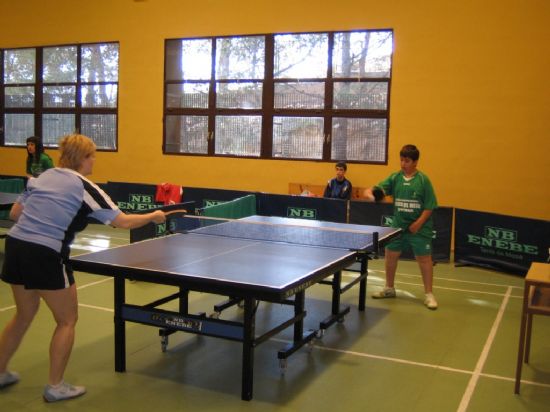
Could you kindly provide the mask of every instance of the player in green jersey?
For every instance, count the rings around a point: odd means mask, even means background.
[[[384,289],[373,295],[373,298],[391,298],[396,296],[394,281],[399,257],[404,250],[410,247],[413,251],[421,272],[426,296],[423,303],[430,309],[437,309],[438,304],[432,292],[433,276],[432,243],[433,231],[432,211],[437,207],[437,200],[431,183],[428,177],[416,168],[420,154],[415,145],[405,145],[400,152],[401,171],[392,174],[373,188],[366,189],[364,194],[367,200],[374,201],[373,190],[380,189],[387,195],[393,196],[394,201],[394,212],[392,226],[403,229],[402,235],[389,243],[385,250],[385,260],[386,282]]]

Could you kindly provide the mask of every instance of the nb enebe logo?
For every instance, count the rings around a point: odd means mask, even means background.
[[[117,201],[117,205],[121,210],[128,211],[142,211],[151,209],[157,207],[154,200],[154,196],[150,195],[140,194],[128,194],[128,202],[121,201]]]
[[[288,207],[287,210],[287,217],[294,218],[312,219],[316,219],[317,213],[318,212],[314,209],[310,209],[294,207]]]
[[[164,223],[156,224],[155,227],[155,236],[163,236],[166,232],[167,228],[166,226],[166,222]]]
[[[203,202],[203,207],[207,207],[216,205],[220,204],[225,203],[225,201],[215,200],[204,199]]]
[[[523,253],[537,255],[538,253],[538,247],[534,245],[523,244],[519,242],[518,230],[514,230],[489,226],[484,227],[484,235],[480,236],[471,234],[467,234],[468,243],[490,248],[506,251]]]

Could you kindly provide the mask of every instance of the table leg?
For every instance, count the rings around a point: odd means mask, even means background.
[[[365,311],[366,294],[367,280],[367,276],[360,280],[359,291],[359,298],[358,307],[359,311]],[[368,258],[366,255],[361,258],[361,263],[360,274],[361,276],[367,273],[368,269]]]
[[[332,315],[338,315],[340,310],[341,285],[342,273],[341,271],[337,271],[333,276],[332,293]]]
[[[533,314],[528,312],[527,317],[527,324],[525,342],[525,346],[524,363],[528,363],[529,361],[530,352],[531,338],[532,325],[533,319]]]
[[[126,346],[125,325],[122,315],[122,308],[125,302],[125,278],[117,276],[114,279],[114,314],[115,336],[115,370],[118,372],[124,372],[126,369],[125,344]]]
[[[179,302],[179,313],[182,314],[188,314],[189,290],[186,289],[182,287],[179,288],[180,293]]]
[[[255,323],[256,301],[254,298],[244,298],[244,305],[243,351],[242,358],[242,393],[241,398],[244,400],[251,400],[253,396],[253,375],[254,353]]]
[[[303,313],[305,308],[305,291],[301,291],[295,295],[294,314],[296,318]],[[294,323],[294,328],[293,339],[295,344],[301,342],[303,339],[304,323],[303,318],[298,321]]]
[[[529,288],[526,284],[524,291],[523,303],[521,321],[518,355],[516,371],[515,388],[514,393],[519,394],[520,392],[520,385],[522,368],[525,345],[526,338],[525,340],[527,318],[527,314],[528,296]]]

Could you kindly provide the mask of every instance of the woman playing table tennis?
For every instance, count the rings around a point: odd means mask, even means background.
[[[19,374],[7,370],[7,366],[39,308],[41,297],[52,312],[56,325],[50,346],[50,365],[48,381],[43,393],[44,400],[50,402],[73,398],[82,395],[87,391],[84,387],[70,385],[63,380],[64,372],[68,362],[74,340],[78,306],[76,288],[72,270],[68,262],[70,247],[76,233],[86,228],[88,216],[107,224],[121,228],[137,228],[150,222],[161,223],[165,221],[165,214],[160,211],[137,215],[124,214],[99,187],[85,177],[91,174],[94,164],[96,147],[90,138],[82,135],[70,135],[61,139],[59,146],[60,154],[59,167],[46,170],[38,178],[30,180],[26,191],[19,198],[10,211],[10,216],[16,223],[9,232],[5,244],[5,257],[1,276],[3,281],[10,284],[16,305],[16,313],[0,335],[0,389],[19,381]]]

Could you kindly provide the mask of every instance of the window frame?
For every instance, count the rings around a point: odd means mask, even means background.
[[[344,160],[349,163],[378,164],[385,165],[388,161],[388,153],[390,122],[390,102],[394,46],[394,29],[362,29],[324,32],[298,32],[195,37],[185,38],[173,38],[165,40],[164,57],[163,124],[163,154],[170,155],[249,158],[255,159],[330,162]],[[211,77],[200,81],[209,83],[208,108],[167,107],[168,89],[169,85],[199,82],[195,80],[168,80],[168,72],[173,73],[174,68],[168,66],[169,60],[168,52],[170,43],[188,40],[211,40]],[[333,77],[332,59],[334,47],[334,38],[337,33],[358,33],[376,32],[386,32],[391,36],[392,48],[389,60],[389,73],[387,77]],[[323,78],[275,78],[274,71],[275,45],[275,36],[287,34],[328,34],[328,50],[327,75]],[[332,128],[334,118],[365,119],[385,119],[386,123],[383,160],[351,160],[335,158],[332,152]],[[216,43],[218,39],[263,35],[265,42],[264,79],[221,80],[216,78]],[[320,117],[324,119],[323,132],[324,136],[321,158],[281,157],[273,155],[273,118],[278,117]],[[262,116],[262,130],[259,156],[246,156],[231,154],[215,154],[215,117],[225,115],[239,116],[243,115]],[[208,116],[207,153],[194,153],[168,150],[167,146],[175,144],[167,142],[167,116]],[[387,92],[386,109],[333,109],[334,84],[347,82],[372,83],[387,83]],[[323,82],[325,86],[324,97],[324,107],[313,109],[275,108],[275,84]],[[262,92],[262,107],[258,109],[230,108],[216,108],[216,86],[219,82],[259,81],[263,83]]]
[[[19,144],[6,144],[5,135],[5,114],[32,114],[34,118],[34,130],[33,135],[43,137],[43,121],[44,115],[53,114],[59,115],[68,114],[74,115],[74,133],[80,133],[82,128],[82,117],[86,115],[115,115],[115,132],[113,144],[115,148],[106,148],[98,145],[97,151],[118,152],[119,147],[118,138],[120,77],[120,43],[116,41],[101,41],[99,42],[62,44],[35,46],[16,47],[12,48],[6,47],[0,49],[0,147],[26,147],[25,140]],[[116,81],[83,81],[82,76],[82,48],[97,45],[117,45],[118,50],[117,75]],[[44,82],[44,49],[57,48],[76,47],[76,82]],[[6,84],[4,77],[4,68],[5,52],[11,50],[22,50],[25,49],[35,49],[35,83],[22,83]],[[113,85],[117,88],[116,93],[116,107],[82,107],[82,90],[84,86]],[[44,87],[50,87],[66,86],[75,87],[75,104],[71,107],[44,107]],[[23,86],[34,86],[34,107],[5,107],[5,90],[9,87],[20,87]],[[50,149],[57,149],[58,145],[44,142],[44,146]]]

